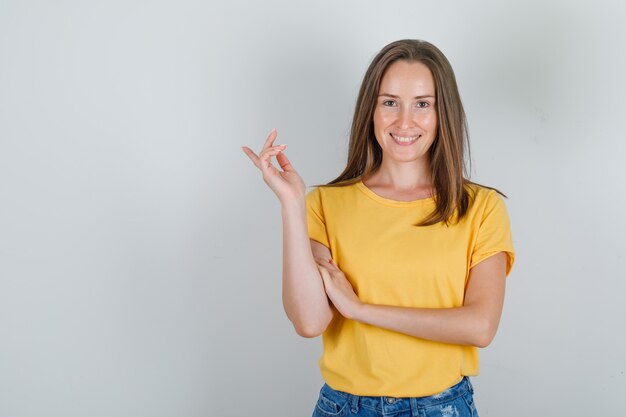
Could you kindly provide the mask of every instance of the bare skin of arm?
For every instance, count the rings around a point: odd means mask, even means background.
[[[360,301],[346,277],[332,260],[318,261],[318,266],[322,275],[326,291],[333,304],[344,317],[364,323],[421,338],[439,342],[484,347],[490,344],[496,333],[502,312],[505,290],[505,277],[507,253],[499,252],[476,265],[471,269],[463,306],[454,308],[416,308],[367,304]]]
[[[333,315],[331,308],[315,258],[327,259],[331,256],[328,248],[318,242],[309,239],[306,218],[306,211],[304,199],[293,203],[293,205],[283,204],[282,208],[283,230],[283,292],[282,296],[284,309],[288,317],[292,322],[297,333],[304,337],[316,337],[323,333],[331,320]]]
[[[333,316],[333,312],[323,285],[320,271],[317,266],[316,259],[329,259],[330,251],[320,243],[309,239],[306,217],[305,187],[304,183],[283,152],[287,145],[272,145],[277,136],[276,130],[272,130],[258,156],[249,147],[242,147],[243,151],[262,172],[264,181],[280,199],[283,228],[283,292],[282,296],[284,309],[298,334],[304,337],[314,337],[323,333]],[[271,162],[273,156],[277,159],[280,169],[276,168]]]

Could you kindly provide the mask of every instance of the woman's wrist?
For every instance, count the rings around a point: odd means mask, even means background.
[[[281,207],[283,211],[287,211],[300,210],[306,207],[306,200],[304,194],[299,196],[289,197],[286,198],[284,197],[280,199]]]
[[[368,310],[371,305],[366,303],[361,302],[355,303],[351,309],[352,313],[350,319],[360,322],[366,323],[366,319],[368,312]]]

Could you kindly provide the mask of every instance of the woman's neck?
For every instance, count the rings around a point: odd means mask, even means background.
[[[395,190],[399,192],[411,192],[417,190],[422,190],[433,187],[431,171],[429,164],[403,163],[386,164],[384,160],[378,170],[363,180],[365,185],[386,188]]]
[[[435,195],[436,191],[432,183],[432,178],[429,167],[425,168],[414,164],[395,164],[392,166],[381,164],[381,167],[371,175],[363,179],[363,184],[375,193],[382,197],[399,201],[412,201],[425,198],[429,198]]]

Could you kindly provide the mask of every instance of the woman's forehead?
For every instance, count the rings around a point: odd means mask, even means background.
[[[435,85],[434,78],[430,70],[425,64],[415,61],[397,61],[389,66],[382,77],[379,89],[379,95],[384,94],[392,96],[408,96],[415,97],[420,96],[435,95]]]

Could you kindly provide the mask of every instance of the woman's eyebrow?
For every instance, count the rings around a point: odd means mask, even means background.
[[[400,98],[399,96],[391,94],[386,93],[382,93],[377,96],[379,97],[383,96],[387,97],[396,98]],[[435,98],[435,96],[431,95],[421,95],[419,96],[415,96],[414,99],[429,98]]]

